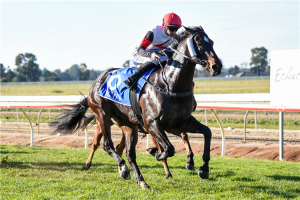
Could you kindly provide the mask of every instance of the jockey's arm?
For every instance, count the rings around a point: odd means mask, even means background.
[[[137,50],[137,54],[144,57],[149,57],[153,60],[161,59],[160,58],[160,56],[155,52],[150,52],[145,49],[152,43],[153,39],[154,36],[152,31],[148,31]]]

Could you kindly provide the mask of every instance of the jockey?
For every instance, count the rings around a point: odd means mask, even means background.
[[[140,44],[136,45],[131,55],[130,67],[136,67],[139,63],[141,65],[134,74],[127,78],[124,82],[127,88],[131,89],[132,85],[147,71],[154,68],[158,65],[158,61],[159,59],[163,66],[166,64],[167,56],[161,52],[169,46],[174,40],[174,36],[176,32],[182,25],[180,17],[174,13],[169,13],[164,16],[162,26],[157,26],[149,30],[146,34],[142,40]]]

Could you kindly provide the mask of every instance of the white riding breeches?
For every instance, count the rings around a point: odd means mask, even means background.
[[[158,65],[158,61],[154,60],[152,60],[152,59],[148,57],[144,57],[137,54],[137,49],[136,49],[132,51],[130,63],[130,68],[137,68],[143,64],[147,62],[151,62],[155,64],[156,65]],[[157,53],[160,57],[160,62],[163,62],[167,60],[167,56],[166,55],[161,53]]]

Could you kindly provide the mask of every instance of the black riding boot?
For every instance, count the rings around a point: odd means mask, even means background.
[[[133,75],[129,76],[124,82],[124,83],[128,89],[131,89],[132,85],[146,72],[151,69],[156,67],[156,65],[154,63],[150,62],[145,62],[147,63],[142,64],[136,71]]]

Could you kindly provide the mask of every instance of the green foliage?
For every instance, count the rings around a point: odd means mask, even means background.
[[[16,58],[15,63],[17,66],[17,67],[16,71],[20,73],[19,74],[24,76],[26,79],[26,81],[38,81],[40,77],[41,73],[41,69],[40,71],[39,66],[36,62],[37,59],[35,55],[30,53],[27,53],[23,54],[19,54]]]
[[[7,78],[5,77],[2,78],[1,76],[0,82],[7,82]]]
[[[53,72],[51,72],[45,68],[43,69],[43,73],[42,77],[44,77],[44,81],[60,81],[60,78]]]
[[[80,171],[81,167],[84,165],[91,149],[71,148],[55,148],[33,147],[0,145],[1,157],[4,162],[0,166],[1,199],[165,199],[284,199],[299,198],[300,186],[299,163],[283,161],[282,162],[266,160],[212,156],[210,163],[210,179],[204,181],[197,175],[197,171],[193,172],[185,170],[186,154],[177,154],[168,160],[173,179],[166,179],[162,164],[148,154],[137,152],[137,162],[145,180],[152,187],[147,190],[143,190],[136,184],[134,176],[131,171],[132,180],[124,180],[118,175],[116,162],[103,150],[96,151],[91,169],[87,171]],[[194,155],[196,171],[201,166],[202,160],[201,155]]]
[[[13,82],[20,82],[21,80],[19,76],[17,76],[13,78],[12,81]]]
[[[7,80],[8,82],[12,82],[13,78],[17,76],[17,74],[13,71],[10,69],[8,69],[6,75]]]
[[[244,126],[244,119],[223,118],[222,118],[219,120],[221,120],[223,127],[228,127],[243,128]],[[260,128],[273,129],[278,129],[279,121],[278,119],[258,119],[257,122],[258,126],[262,127]],[[286,130],[299,130],[300,128],[300,120],[284,120],[284,126]],[[219,126],[216,119],[207,118],[208,126],[211,127],[219,127]],[[247,119],[247,121],[246,123],[248,128],[254,128],[255,122],[255,120],[253,119]],[[206,123],[205,119],[202,118],[197,120],[204,124]]]
[[[5,68],[3,64],[1,62],[0,64],[0,75],[1,79],[3,77],[5,77]]]
[[[251,66],[250,70],[255,74],[261,75],[260,74],[260,72],[265,72],[265,70],[268,65],[267,57],[268,51],[266,48],[262,47],[258,48],[255,48],[251,49],[251,51],[252,55],[250,64]]]
[[[79,65],[75,64],[74,65],[73,64],[69,70],[70,78],[71,76],[72,80],[78,80],[80,75],[80,71],[81,72],[79,68]]]
[[[81,63],[80,67],[79,65],[80,73],[79,80],[88,80],[90,76],[90,70],[88,70],[86,65],[85,63]]]
[[[95,70],[91,69],[93,70],[90,70],[90,75],[89,80],[93,80],[93,81],[97,79],[98,77],[103,71]]]

